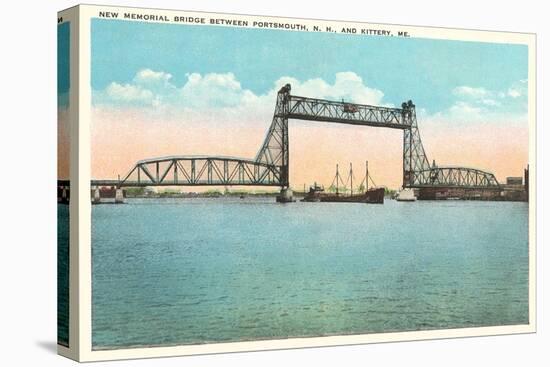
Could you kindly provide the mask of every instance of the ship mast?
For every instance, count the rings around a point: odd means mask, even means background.
[[[340,194],[339,193],[339,189],[338,185],[339,175],[338,164],[336,164],[336,178],[335,176],[336,182],[336,195]]]
[[[368,190],[368,179],[369,175],[368,170],[368,159],[366,162],[366,167],[365,184],[365,192],[369,191]]]
[[[350,196],[353,196],[353,173],[352,164],[350,161],[350,180],[351,192]]]

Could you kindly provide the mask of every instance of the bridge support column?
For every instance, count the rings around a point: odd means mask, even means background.
[[[116,188],[115,195],[115,202],[116,204],[120,204],[124,203],[124,196],[122,188]]]
[[[99,187],[95,187],[93,192],[93,196],[92,201],[94,204],[100,203],[101,202],[101,198],[100,191]]]
[[[65,204],[69,203],[69,197],[68,188],[65,186],[63,186],[61,195],[60,202]]]
[[[289,188],[282,188],[279,195],[276,197],[276,201],[282,203],[295,202],[296,200],[294,199],[292,190]]]

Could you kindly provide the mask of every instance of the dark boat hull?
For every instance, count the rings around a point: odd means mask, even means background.
[[[310,195],[306,196],[303,201],[310,202],[340,202],[347,203],[345,202],[359,203],[380,204],[384,204],[384,196],[385,192],[383,188],[373,189],[369,190],[365,193],[351,196],[338,195],[332,194],[325,194],[323,193],[315,195],[316,196]]]

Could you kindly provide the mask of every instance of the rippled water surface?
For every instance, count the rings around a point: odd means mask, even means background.
[[[383,205],[328,203],[310,203],[276,204],[273,198],[219,199],[129,199],[125,205],[93,205],[92,222],[93,293],[93,346],[97,349],[152,345],[167,345],[399,331],[528,323],[528,207],[526,203],[456,201],[401,203],[389,200]]]

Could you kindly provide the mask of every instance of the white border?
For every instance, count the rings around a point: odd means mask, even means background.
[[[78,82],[71,81],[71,90],[78,86],[78,161],[78,179],[75,183],[78,187],[78,222],[75,226],[71,219],[71,267],[70,308],[71,316],[77,315],[78,321],[71,317],[70,349],[58,347],[60,354],[79,361],[91,361],[205,354],[343,345],[478,336],[527,333],[536,332],[536,300],[535,296],[536,256],[536,219],[536,43],[536,36],[532,34],[440,28],[352,22],[227,14],[105,6],[79,5],[78,10],[78,38],[78,59],[71,61],[71,71],[76,64],[80,72]],[[317,26],[339,28],[343,26],[361,28],[365,27],[407,32],[414,38],[425,38],[500,43],[524,44],[529,47],[528,78],[529,99],[528,103],[530,186],[529,219],[529,324],[523,325],[469,328],[341,336],[284,339],[277,340],[162,347],[156,347],[95,351],[91,349],[91,206],[89,194],[91,174],[90,145],[90,115],[91,105],[90,72],[90,20],[97,16],[99,10],[143,14],[212,17],[220,16],[226,19],[243,19],[294,23],[298,21],[310,27]],[[72,238],[80,240],[76,244]],[[76,145],[74,139],[70,145]],[[78,266],[74,267],[75,260]]]

